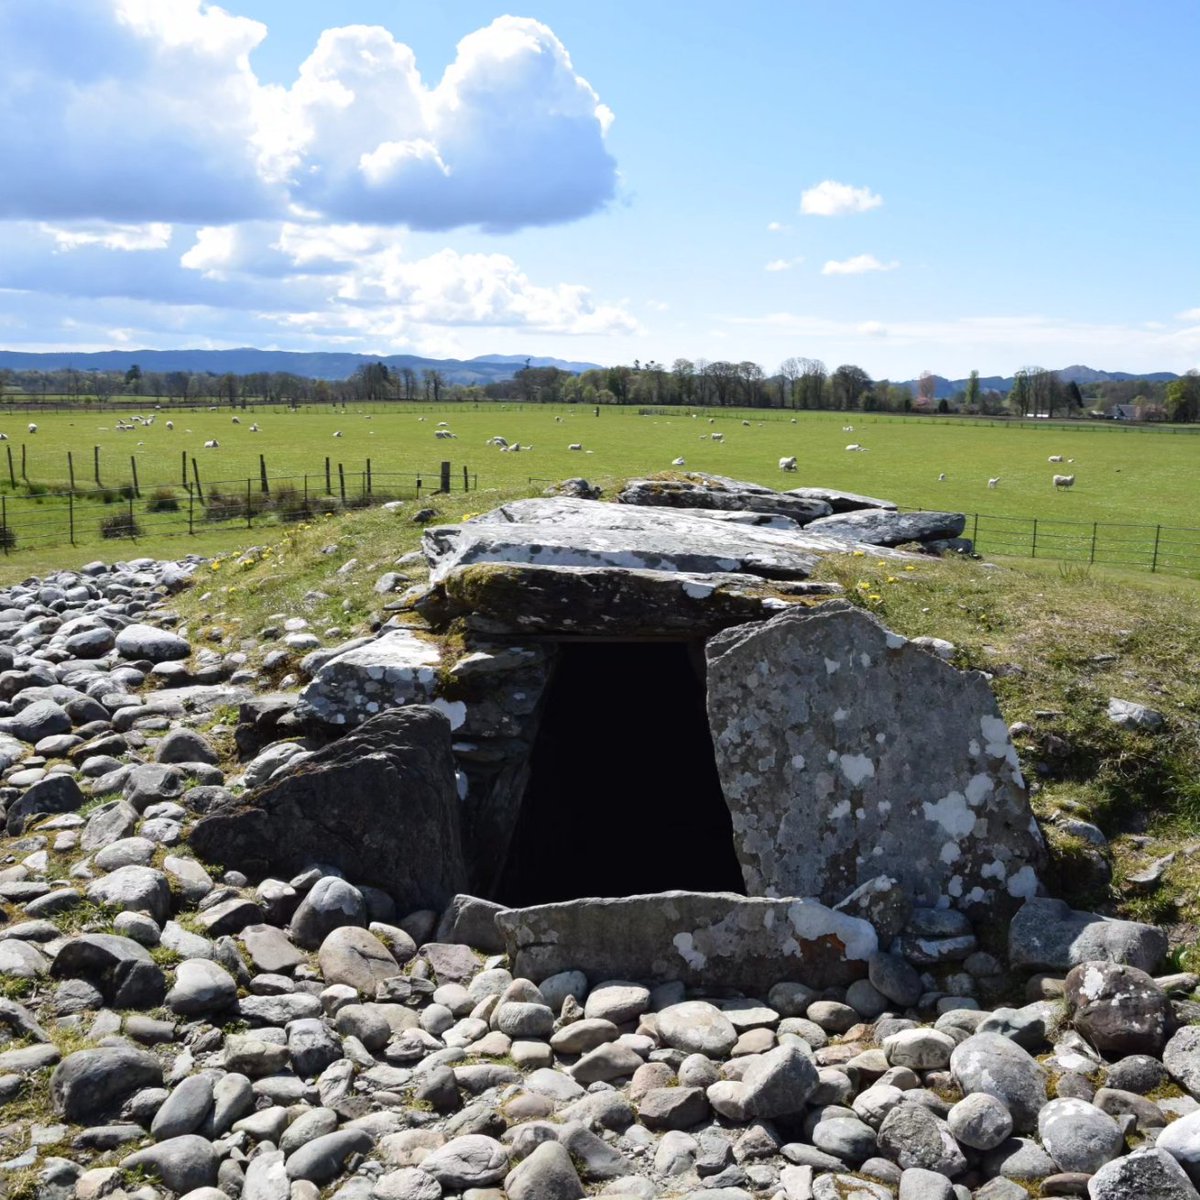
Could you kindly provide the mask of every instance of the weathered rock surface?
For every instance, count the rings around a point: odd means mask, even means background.
[[[812,521],[806,528],[823,535],[878,546],[894,547],[904,543],[959,538],[965,527],[965,515],[960,513],[916,512],[903,513],[876,509],[861,509],[853,512],[844,512]]]
[[[875,932],[867,922],[837,913],[813,901],[673,891],[650,896],[572,901],[504,911],[496,916],[515,973],[537,981],[573,967],[583,971],[593,980],[617,977],[680,981],[687,985],[767,987],[780,980],[795,979],[821,986],[847,982],[865,974],[867,960],[877,947]]]
[[[812,611],[791,611],[768,622],[726,630],[709,641],[708,709],[723,790],[732,814],[736,849],[750,893],[811,896],[833,904],[886,867],[918,904],[930,907],[948,904],[968,910],[1005,909],[1036,892],[1043,848],[1006,726],[983,676],[959,671],[893,634],[864,612],[834,602]]]
[[[639,506],[757,512],[784,515],[803,525],[819,517],[827,516],[834,511],[832,505],[822,498],[800,494],[796,491],[781,493],[765,487],[716,475],[689,473],[681,478],[630,480],[617,497],[618,503]]]
[[[1062,900],[1032,896],[1015,915],[1009,927],[1009,960],[1014,967],[1030,970],[1067,971],[1080,964],[1095,960],[1123,963],[1149,973],[1156,971],[1167,954],[1167,938],[1165,932],[1156,926],[1104,917],[1081,910],[1073,910]]]
[[[421,705],[385,711],[310,758],[302,771],[275,781],[236,804],[200,819],[191,836],[196,854],[260,875],[270,873],[293,874],[316,862],[327,862],[372,885],[384,888],[405,911],[443,905],[466,885],[458,821],[458,800],[448,721],[440,714]]]

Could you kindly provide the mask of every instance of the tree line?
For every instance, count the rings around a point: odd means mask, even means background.
[[[454,383],[438,369],[390,368],[381,362],[363,364],[344,381],[319,380],[279,371],[239,375],[181,371],[145,372],[135,363],[123,372],[66,368],[50,371],[0,369],[0,394],[8,400],[50,398],[101,402],[139,400],[176,403],[217,403],[236,407],[255,402],[294,405],[399,402],[515,401],[525,403],[633,404],[648,407],[738,407],[851,412],[948,413],[988,416],[1094,417],[1111,415],[1115,405],[1134,420],[1200,421],[1200,373],[1193,371],[1174,381],[1143,380],[1099,381],[1081,385],[1035,365],[1019,369],[1009,392],[983,387],[978,370],[952,396],[937,395],[939,380],[926,371],[914,385],[873,378],[857,364],[842,364],[831,370],[816,358],[788,357],[772,375],[755,362],[676,358],[670,366],[651,360],[573,373],[550,366],[520,368],[511,378],[481,385]]]

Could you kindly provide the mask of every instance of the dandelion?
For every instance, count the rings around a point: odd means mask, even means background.
[[[852,552],[854,557],[865,557],[865,551],[860,550],[856,550]]]
[[[889,575],[885,581],[889,584],[895,584],[899,582],[898,578],[894,576]]]
[[[879,594],[873,593],[868,596],[868,599],[872,602],[881,602],[883,597]]]
[[[877,560],[876,566],[880,568],[885,568],[887,564],[886,564],[885,560]]]
[[[221,566],[221,562],[218,560],[214,560],[210,565],[211,570],[215,572],[219,570]]]
[[[916,571],[916,567],[912,565],[906,565],[903,569],[907,572],[912,572]]]
[[[864,591],[869,591],[870,585],[865,581],[859,581],[856,586],[859,590]]]

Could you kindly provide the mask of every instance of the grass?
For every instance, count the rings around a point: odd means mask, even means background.
[[[798,413],[763,410],[724,410],[712,425],[683,411],[640,417],[634,409],[569,406],[422,409],[420,415],[400,405],[378,412],[259,412],[233,427],[228,411],[179,414],[171,431],[162,419],[140,431],[140,448],[112,430],[108,416],[80,413],[46,414],[38,435],[26,436],[27,472],[42,504],[31,508],[26,484],[10,492],[8,522],[21,547],[13,574],[29,573],[38,557],[53,544],[58,565],[68,558],[65,501],[50,492],[66,483],[66,450],[89,462],[93,445],[101,448],[102,477],[115,497],[128,475],[131,448],[137,458],[144,499],[135,502],[144,535],[123,554],[169,555],[247,543],[262,535],[243,527],[247,479],[255,508],[267,502],[260,489],[258,455],[267,460],[273,504],[285,521],[303,520],[303,492],[314,505],[324,491],[324,457],[331,457],[333,486],[337,493],[337,462],[346,468],[348,501],[358,495],[369,458],[375,492],[406,494],[419,471],[427,491],[436,486],[438,462],[450,459],[458,486],[464,464],[485,488],[526,488],[529,475],[552,480],[582,473],[595,482],[664,469],[679,455],[690,469],[723,473],[776,486],[821,485],[885,496],[905,505],[985,514],[1004,520],[980,523],[979,538],[989,553],[1030,549],[1030,518],[1039,518],[1039,554],[1090,554],[1091,522],[1189,527],[1197,524],[1190,498],[1198,442],[1167,430],[1128,430],[1111,423],[944,424],[875,414]],[[206,497],[215,489],[233,520],[206,522],[204,504],[194,508],[195,535],[186,536],[188,503],[181,485],[180,451],[197,460]],[[1154,530],[1101,530],[1097,549],[1107,561],[1149,557]],[[96,556],[104,496],[77,502],[77,541]],[[536,448],[513,455],[483,444],[496,433]],[[180,497],[180,510],[151,512],[149,501],[166,488]],[[1066,468],[1078,477],[1072,491],[1055,491],[1049,476]],[[794,453],[802,463],[799,473],[781,478],[777,459]],[[450,422],[458,440],[438,442],[432,434],[439,418]],[[1194,551],[1166,540],[1159,551],[1178,560]],[[1200,574],[1200,534],[1193,535],[1195,561],[1183,565]],[[1051,453],[1076,460],[1063,468],[1046,461]],[[869,447],[866,454],[846,454],[850,440]],[[724,443],[711,442],[712,429],[726,433]],[[203,450],[204,440],[219,439],[219,449]],[[989,491],[986,479],[997,476],[1002,483]],[[585,453],[567,451],[574,441],[583,444]],[[1077,530],[1053,521],[1084,522]],[[253,419],[262,433],[248,432]]]

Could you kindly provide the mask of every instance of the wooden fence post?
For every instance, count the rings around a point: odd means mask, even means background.
[[[135,456],[131,454],[130,458],[133,495],[140,498],[140,489],[137,471],[136,460]]]
[[[199,473],[197,461],[193,455],[191,461],[196,493],[203,505],[204,499]]]
[[[102,486],[101,482],[100,461],[100,447],[95,444],[93,449],[94,471],[94,480],[97,487]]]
[[[69,479],[69,487],[72,493],[75,489],[75,480],[73,464],[73,456],[71,451],[67,451],[67,460]]]
[[[451,463],[448,461],[442,461],[440,469],[440,492],[447,494],[451,491]]]
[[[7,460],[10,477],[10,483],[13,489],[16,490],[16,479],[11,445],[6,445]]]
[[[330,457],[326,455],[325,460],[325,474],[326,494],[332,496],[331,474]]]
[[[267,467],[265,461],[265,455],[259,454],[260,480],[260,486],[262,495],[269,495],[269,485]]]
[[[343,464],[340,461],[337,465],[338,472],[340,499],[344,506],[346,500],[345,479]]]
[[[188,472],[187,455],[186,451],[181,451],[181,484],[184,488],[188,488]]]

